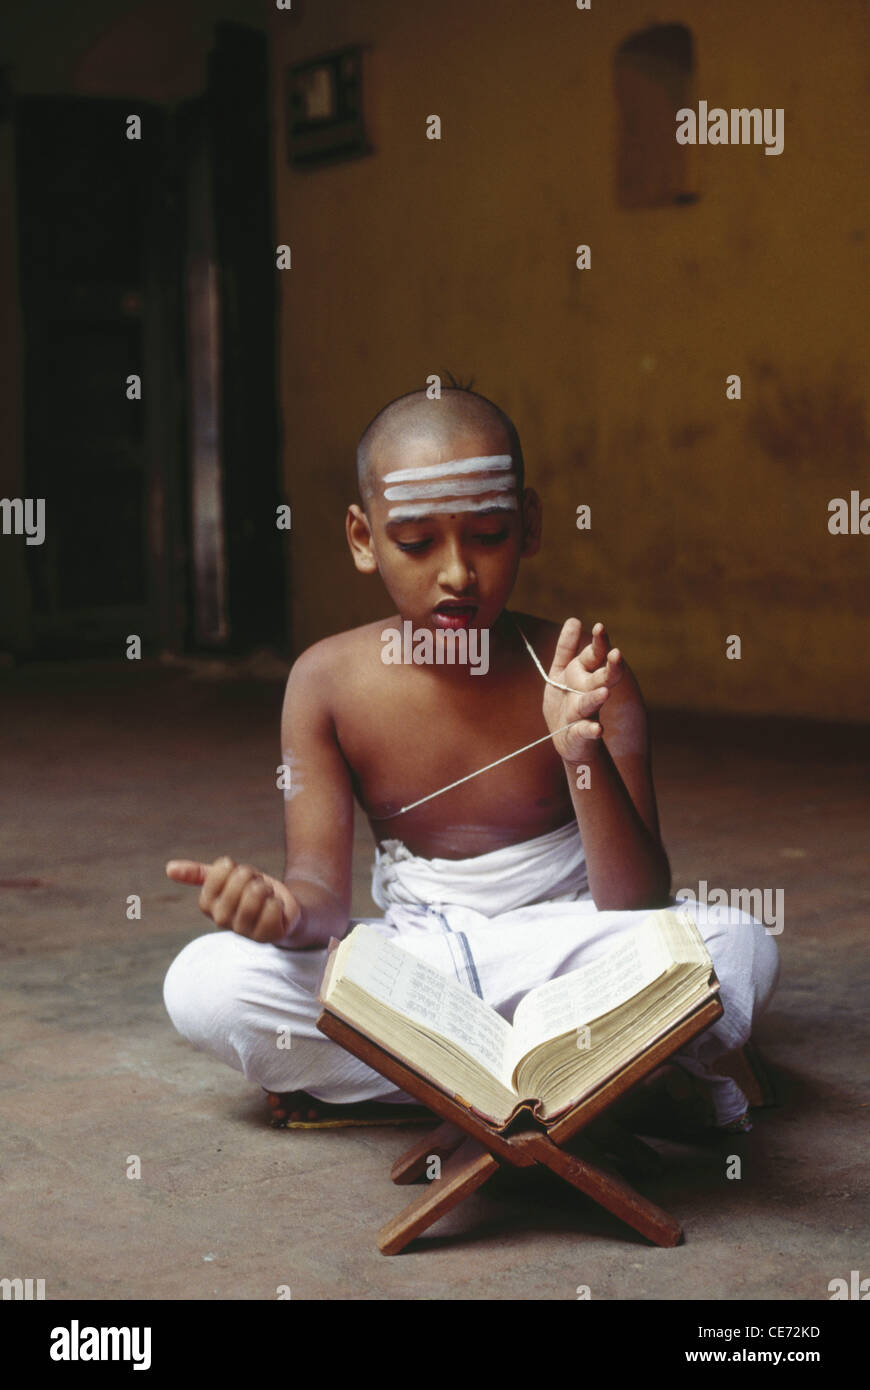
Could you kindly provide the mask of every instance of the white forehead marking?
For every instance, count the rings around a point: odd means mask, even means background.
[[[398,520],[423,517],[435,513],[473,512],[482,511],[517,511],[517,501],[515,496],[487,499],[480,501],[459,501],[410,503],[402,506],[391,508],[388,513],[388,520]]]
[[[415,468],[411,468],[394,471],[384,476],[383,483],[413,482],[446,477],[451,475],[484,471],[501,471],[512,467],[512,456],[503,454],[490,456],[481,456],[447,462]]]
[[[445,481],[429,483],[414,483],[386,488],[384,494],[386,500],[409,500],[418,498],[456,496],[480,496],[489,492],[502,492],[515,490],[515,479],[511,477],[490,479],[473,479],[462,481]]]

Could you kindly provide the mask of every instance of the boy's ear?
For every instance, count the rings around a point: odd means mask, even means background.
[[[540,497],[534,489],[525,487],[522,498],[523,539],[521,551],[521,558],[527,558],[536,555],[540,546],[542,521],[542,506]]]
[[[359,504],[350,504],[346,519],[346,535],[355,566],[361,573],[377,573],[378,567],[372,543],[371,527],[365,514]]]

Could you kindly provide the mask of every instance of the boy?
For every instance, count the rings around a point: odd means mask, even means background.
[[[518,432],[505,414],[477,392],[451,387],[433,401],[421,390],[393,400],[366,428],[356,454],[361,505],[350,505],[345,528],[354,563],[363,574],[379,574],[397,610],[391,617],[320,641],[300,656],[289,675],[282,717],[282,760],[292,771],[285,799],[286,861],[282,881],[224,857],[209,865],[177,860],[166,865],[170,878],[200,886],[199,906],[221,930],[189,943],[169,969],[165,986],[166,1007],[180,1032],[283,1100],[276,1114],[303,1121],[336,1106],[379,1100],[383,1109],[412,1099],[315,1030],[327,939],[345,935],[349,925],[354,796],[366,812],[377,842],[372,896],[387,911],[378,928],[482,996],[508,1019],[526,991],[593,958],[670,897],[670,868],[660,839],[644,708],[636,679],[599,622],[588,635],[575,617],[559,625],[506,609],[520,561],[539,549],[541,500],[525,483]],[[692,909],[721,981],[724,1016],[677,1058],[683,1070],[706,1081],[719,1125],[745,1125],[746,1098],[712,1063],[747,1040],[777,981],[777,947],[758,921],[732,909]],[[462,661],[462,638],[487,661]],[[290,1047],[277,1044],[289,1027]]]

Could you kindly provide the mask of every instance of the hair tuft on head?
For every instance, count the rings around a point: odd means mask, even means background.
[[[456,379],[450,370],[445,370],[442,374],[442,379],[446,378],[449,389],[472,392],[473,388],[474,378],[471,376],[465,384]]]

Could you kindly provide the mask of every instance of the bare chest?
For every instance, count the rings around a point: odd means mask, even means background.
[[[388,680],[368,692],[364,710],[352,717],[349,710],[338,722],[339,739],[353,774],[355,791],[378,839],[399,838],[416,854],[452,858],[471,856],[546,833],[567,822],[573,814],[564,768],[549,739],[541,710],[542,683],[534,670],[520,669],[510,679],[477,686],[473,677],[463,685],[412,679],[418,672],[406,672],[407,680]],[[500,761],[523,746],[543,737],[544,741],[506,761]],[[401,809],[430,796],[413,810],[397,815]]]

